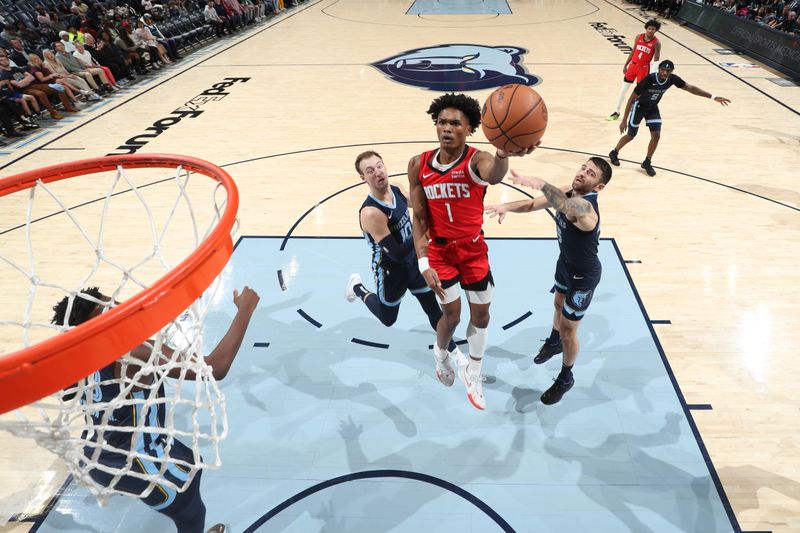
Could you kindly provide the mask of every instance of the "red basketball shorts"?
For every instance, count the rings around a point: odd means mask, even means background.
[[[634,62],[630,62],[628,68],[625,73],[624,77],[626,82],[633,83],[634,81],[637,83],[641,82],[649,73],[649,64],[638,64]]]
[[[430,267],[435,269],[445,289],[460,281],[462,286],[472,285],[485,279],[489,273],[488,247],[484,240],[483,235],[479,233],[476,237],[455,240],[438,238],[433,239],[429,242],[428,253]]]

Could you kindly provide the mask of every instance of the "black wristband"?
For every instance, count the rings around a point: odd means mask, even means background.
[[[502,156],[498,154],[500,153],[496,153],[495,156],[496,157],[500,159],[506,159],[509,157],[507,156]]]

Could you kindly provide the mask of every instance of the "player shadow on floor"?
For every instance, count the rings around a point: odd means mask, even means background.
[[[606,345],[615,336],[609,321],[602,317],[593,317],[592,328],[580,334],[581,350],[575,370],[577,387],[560,402],[557,407],[546,407],[539,401],[544,388],[512,385],[497,376],[494,383],[484,384],[488,388],[497,391],[506,391],[512,402],[512,409],[518,413],[539,412],[556,409],[563,413],[573,412],[586,406],[585,395],[597,403],[622,401],[629,397],[633,397],[639,409],[644,412],[651,412],[653,408],[652,402],[641,391],[647,380],[620,379],[615,373],[616,369],[606,368],[608,354],[618,353],[621,357],[632,356],[643,351],[654,352],[652,357],[658,357],[649,335],[626,344]],[[536,341],[531,349],[523,354],[504,348],[522,343],[531,344],[529,339],[538,338],[539,328],[535,328],[538,333],[533,335],[524,330],[497,346],[491,346],[487,352],[488,359],[508,360],[514,363],[520,372],[530,373],[530,381],[541,381],[535,373],[542,373],[556,377],[560,368],[562,355],[557,355],[543,365],[534,365],[533,358],[542,341]],[[606,385],[612,385],[614,392],[606,392]],[[625,378],[631,378],[632,369],[626,371]],[[583,388],[583,397],[576,395]],[[578,396],[580,402],[572,401]],[[599,364],[599,369],[592,368]],[[625,394],[619,395],[620,389]]]
[[[272,317],[279,312],[299,308],[309,297],[301,296],[272,306],[260,307],[251,321],[270,341],[270,346],[261,354],[252,353],[255,348],[240,355],[224,385],[223,390],[240,390],[248,405],[260,412],[269,413],[268,400],[270,396],[267,385],[276,381],[287,387],[320,401],[347,400],[381,411],[390,420],[401,435],[411,437],[417,434],[416,424],[395,402],[383,394],[373,382],[345,383],[333,367],[357,358],[367,360],[372,359],[407,365],[422,379],[431,382],[431,387],[438,383],[433,376],[433,360],[427,361],[422,350],[391,347],[409,344],[408,331],[392,328],[384,328],[368,318],[354,319],[317,329],[302,318],[286,322]],[[390,349],[368,348],[351,342],[353,332],[374,333],[373,326],[382,328],[380,340],[390,344]],[[307,349],[297,347],[312,337],[317,340]],[[433,333],[427,331],[422,335],[417,335],[423,348],[423,335],[432,338]],[[409,381],[409,387],[417,386],[418,381]],[[376,380],[382,376],[376,374]]]
[[[747,510],[758,510],[763,508],[758,494],[761,488],[767,488],[790,499],[800,503],[800,482],[753,465],[746,464],[734,466],[726,466],[716,470],[724,486],[731,486],[736,487],[736,499],[738,503],[736,507],[737,514],[742,517]],[[771,524],[777,527],[786,527],[790,529],[795,526],[795,522],[780,522],[777,516],[774,520],[770,520]],[[787,511],[784,517],[790,517],[791,513]],[[746,492],[742,490],[746,487],[752,490]],[[797,504],[793,508],[798,509]],[[787,510],[791,507],[783,507]]]
[[[571,439],[558,437],[545,440],[544,449],[556,462],[577,463],[581,470],[581,476],[576,485],[601,508],[613,514],[626,526],[625,530],[640,533],[658,533],[657,521],[650,517],[649,525],[641,519],[655,513],[678,530],[711,533],[731,531],[731,525],[721,504],[716,514],[710,504],[718,498],[714,482],[709,475],[696,477],[678,466],[646,452],[647,448],[655,449],[665,447],[663,455],[679,442],[681,434],[690,435],[691,431],[687,424],[682,425],[682,417],[675,413],[665,415],[664,424],[659,431],[642,435],[627,433],[611,434],[598,446],[585,446]],[[696,462],[704,462],[698,452]],[[614,459],[614,453],[621,454],[621,458]],[[637,517],[639,509],[647,511]],[[716,519],[721,516],[726,517],[723,522]],[[691,488],[691,494],[686,493],[686,488]]]
[[[376,458],[369,458],[361,446],[360,437],[363,431],[363,425],[358,425],[349,418],[340,422],[339,432],[345,444],[349,469],[353,471],[388,469],[425,473],[463,486],[470,483],[485,480],[497,481],[511,477],[519,469],[525,448],[525,433],[522,428],[518,428],[504,453],[495,443],[483,438],[472,438],[449,445],[427,440],[413,441],[401,449]],[[338,517],[333,511],[338,508],[334,500],[329,500],[314,516],[324,522],[320,530],[329,533],[342,533],[354,531],[371,531],[375,525],[374,518],[380,517],[383,530],[389,531],[401,526],[406,518],[415,515],[421,508],[430,503],[430,491],[420,490],[417,483],[404,481],[381,485],[382,490],[360,492],[358,499],[348,499],[347,506],[358,505],[363,511],[357,516],[350,515],[347,522]],[[458,479],[448,479],[448,472],[442,471],[449,466],[457,473]],[[403,513],[389,511],[402,505]],[[370,512],[374,515],[362,516]]]
[[[433,377],[433,362],[426,345],[435,337],[425,323],[408,329],[386,328],[367,316],[316,328],[294,312],[313,298],[311,292],[258,309],[251,321],[261,340],[270,340],[270,347],[262,350],[245,346],[222,390],[235,391],[255,410],[269,415],[275,381],[318,401],[347,400],[382,412],[393,424],[400,435],[411,438],[417,434],[416,422],[397,405],[401,402],[394,401],[369,380],[368,373],[360,382],[343,382],[342,369],[335,366],[363,360],[368,368],[371,359],[405,365],[415,372],[417,379],[410,379],[407,387],[411,388],[423,385],[434,398],[442,394],[461,394],[461,384],[457,380],[453,387],[445,390]],[[531,352],[509,351],[505,347],[529,344],[537,347],[549,326],[524,328],[498,346],[489,346],[484,385],[495,406],[505,405],[507,415],[534,413],[549,419],[549,411],[558,410],[559,417],[591,406],[593,402],[574,401],[578,389],[567,395],[560,406],[547,408],[539,403],[542,389],[511,384],[506,368],[496,369],[492,366],[511,361],[521,373],[543,372],[556,374],[560,358],[558,356],[541,367],[532,364]],[[641,392],[643,380],[622,380],[603,365],[589,381],[579,359],[579,387],[584,387],[583,396],[589,395],[595,403],[621,401],[632,395],[642,411],[652,412],[652,405]],[[607,346],[607,341],[615,337],[608,320],[593,316],[591,329],[586,329],[581,340],[587,356],[597,347],[605,353],[621,350],[622,355],[637,351],[629,345]],[[390,350],[355,345],[351,340],[355,331],[360,338],[388,343]],[[650,336],[635,341],[643,344],[642,349],[652,349]],[[406,311],[416,313],[421,320],[425,316],[413,307]],[[380,365],[376,365],[375,380],[380,381]],[[613,384],[613,391],[605,392],[605,384]],[[359,369],[357,375],[365,376],[365,369]],[[276,317],[292,317],[289,321]],[[512,381],[519,383],[518,375]],[[310,346],[306,350],[297,346]],[[592,359],[583,359],[590,364]]]

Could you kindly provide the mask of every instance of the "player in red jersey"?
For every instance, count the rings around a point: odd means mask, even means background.
[[[533,151],[534,147],[513,154],[498,150],[495,155],[466,145],[466,139],[480,124],[481,109],[478,101],[465,95],[449,93],[434,99],[427,112],[436,124],[439,148],[414,157],[409,161],[408,175],[413,216],[412,230],[420,269],[429,287],[434,290],[442,306],[443,316],[438,322],[434,354],[437,378],[448,387],[454,383],[454,374],[446,348],[460,320],[461,306],[459,283],[466,293],[470,309],[470,320],[467,330],[469,361],[467,365],[458,367],[459,378],[466,386],[469,400],[478,409],[485,409],[481,378],[481,364],[486,345],[493,280],[488,261],[488,248],[483,238],[483,202],[487,186],[499,183],[508,171],[508,157],[525,155]]]
[[[632,50],[623,68],[624,77],[615,110],[606,120],[613,121],[619,119],[622,104],[628,91],[634,82],[639,83],[650,73],[651,63],[654,65],[658,64],[660,58],[661,44],[659,40],[655,35],[662,25],[656,19],[650,19],[645,24],[645,33],[638,35],[636,39]]]

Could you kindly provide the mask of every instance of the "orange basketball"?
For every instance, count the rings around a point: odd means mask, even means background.
[[[507,152],[515,152],[532,147],[543,135],[547,126],[548,116],[546,105],[540,95],[534,90],[526,85],[514,84],[509,84],[496,89],[485,102],[482,111],[481,123],[484,134],[489,142],[497,148]]]

